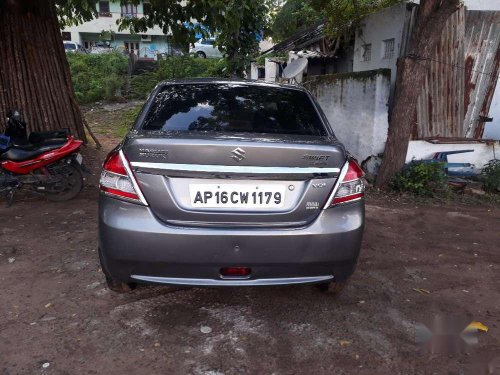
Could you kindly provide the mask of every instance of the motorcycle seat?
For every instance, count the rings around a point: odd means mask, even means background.
[[[5,152],[0,156],[1,160],[9,160],[15,162],[20,162],[32,159],[46,152],[57,149],[63,146],[67,141],[66,139],[50,139],[35,145],[31,144],[25,145],[16,145],[11,147]]]

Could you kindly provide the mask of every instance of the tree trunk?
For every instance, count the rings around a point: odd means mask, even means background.
[[[450,15],[459,9],[460,0],[421,0],[413,33],[410,42],[409,54],[397,61],[398,75],[396,86],[394,105],[392,110],[387,141],[382,162],[376,182],[376,186],[380,188],[386,188],[395,175],[404,165],[410,137],[413,125],[412,121],[416,116],[416,108],[418,96],[421,91],[427,71],[427,65],[437,44],[441,37],[442,29]]]
[[[0,131],[4,129],[6,114],[9,110],[19,109],[30,131],[45,131],[69,128],[76,137],[86,141],[81,111],[74,97],[68,62],[66,58],[56,13],[54,0],[0,0],[0,32],[2,43],[0,50]]]

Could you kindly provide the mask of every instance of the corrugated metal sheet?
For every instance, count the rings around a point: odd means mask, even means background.
[[[484,123],[481,119],[482,115],[487,118],[498,79],[499,71],[500,53],[499,49],[500,43],[500,11],[468,11],[467,15],[465,36],[466,40],[465,51],[465,102],[464,104],[466,111],[464,123],[465,131],[464,135],[468,138],[482,138],[484,127]]]
[[[417,110],[417,129],[413,133],[413,138],[419,139],[433,136],[446,137],[459,137],[464,135],[463,123],[464,113],[464,70],[456,67],[462,67],[464,62],[465,9],[463,7],[454,13],[443,27],[441,39],[435,49],[433,56],[428,60],[418,62],[427,66],[428,70],[423,89],[418,99]]]
[[[419,62],[429,67],[423,90],[419,96],[417,107],[417,124],[411,138],[418,139],[430,137],[463,137],[481,139],[484,128],[484,122],[480,119],[488,114],[498,78],[500,56],[499,52],[500,38],[500,11],[468,11],[463,8],[453,15],[444,26],[441,39],[431,59]]]

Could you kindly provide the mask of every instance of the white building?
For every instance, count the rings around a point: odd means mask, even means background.
[[[396,66],[397,59],[405,54],[409,37],[409,27],[412,14],[412,9],[403,3],[387,8],[383,9],[363,19],[360,26],[356,31],[354,45],[353,71],[357,72],[381,69],[391,69],[391,94],[393,93],[396,80],[397,71]]]
[[[98,1],[97,5],[98,17],[88,22],[74,26],[64,28],[62,31],[63,40],[70,40],[79,44],[86,49],[90,49],[103,39],[101,34],[105,34],[111,36],[110,45],[114,49],[122,52],[135,53],[141,58],[153,58],[160,53],[169,53],[169,44],[166,36],[161,28],[157,27],[150,29],[144,34],[134,34],[127,30],[120,31],[116,21],[123,17],[142,17],[149,4],[147,1],[141,2],[137,5],[120,5],[120,0],[116,1]]]

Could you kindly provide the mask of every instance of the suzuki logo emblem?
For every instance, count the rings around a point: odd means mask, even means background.
[[[245,157],[246,151],[239,147],[231,151],[232,156],[230,157],[233,159],[238,162],[243,160]]]

